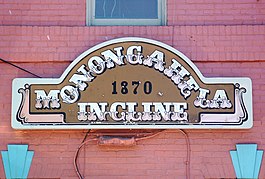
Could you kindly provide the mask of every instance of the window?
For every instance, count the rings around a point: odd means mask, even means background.
[[[87,0],[87,25],[165,25],[166,6],[165,0]]]

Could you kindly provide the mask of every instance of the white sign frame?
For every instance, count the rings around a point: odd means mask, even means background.
[[[99,44],[91,48],[84,52],[79,56],[69,65],[61,76],[61,77],[57,79],[49,78],[41,79],[43,78],[18,78],[13,80],[12,89],[12,117],[11,124],[14,129],[250,129],[253,125],[252,95],[252,84],[251,79],[246,77],[234,78],[221,77],[217,78],[207,78],[203,76],[199,70],[192,61],[179,51],[168,45],[161,42],[149,39],[144,38],[132,37],[126,37],[112,40]],[[248,118],[242,125],[204,125],[200,124],[188,125],[127,125],[104,125],[100,126],[92,125],[71,125],[67,124],[61,125],[25,125],[16,120],[18,111],[20,107],[22,96],[18,91],[25,86],[25,81],[28,85],[35,84],[56,84],[61,83],[68,74],[73,67],[81,61],[84,57],[93,52],[101,48],[114,43],[125,42],[132,42],[145,42],[159,46],[163,47],[177,55],[184,60],[187,64],[191,66],[198,76],[203,82],[208,84],[225,83],[235,83],[239,84],[241,88],[247,89],[243,95],[244,103]]]

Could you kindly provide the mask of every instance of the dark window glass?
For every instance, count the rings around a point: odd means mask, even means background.
[[[157,19],[158,17],[158,0],[95,0],[95,18],[98,19]]]

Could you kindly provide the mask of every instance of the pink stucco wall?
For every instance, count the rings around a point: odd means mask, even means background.
[[[235,175],[229,151],[234,150],[237,143],[257,143],[259,149],[265,150],[264,120],[265,112],[263,108],[265,104],[265,4],[264,0],[216,1],[205,0],[195,1],[185,0],[181,1],[167,0],[167,12],[168,26],[157,26],[91,27],[85,26],[85,0],[45,0],[37,1],[25,0],[21,1],[15,0],[6,1],[0,0],[0,58],[10,61],[42,77],[59,77],[67,66],[79,55],[84,51],[97,44],[114,38],[130,36],[144,37],[161,41],[172,46],[182,52],[194,62],[206,77],[226,76],[239,77],[251,77],[253,84],[253,101],[254,127],[249,130],[185,130],[189,137],[191,150],[190,167],[190,175],[192,179],[215,178],[235,178]],[[82,174],[87,178],[186,178],[186,147],[185,138],[179,130],[166,130],[153,138],[139,141],[135,147],[99,147],[95,141],[88,143],[80,153],[79,164]],[[0,150],[6,150],[8,144],[29,144],[29,150],[34,150],[35,153],[28,178],[77,178],[73,165],[74,155],[86,132],[85,130],[65,131],[32,131],[28,130],[22,131],[12,129],[10,124],[11,118],[11,87],[12,79],[33,76],[0,61],[0,74],[2,82],[0,88]],[[261,165],[260,178],[265,178],[265,167]],[[4,168],[0,161],[0,178],[4,178]]]

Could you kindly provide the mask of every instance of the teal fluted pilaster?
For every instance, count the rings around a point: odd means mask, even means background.
[[[33,151],[28,151],[28,145],[8,145],[8,150],[6,151],[1,151],[2,157],[5,173],[7,179],[21,178],[23,179],[27,178],[31,164],[31,163],[34,153]]]
[[[230,154],[234,168],[236,175],[237,178],[255,178],[257,179],[259,174],[261,164],[263,155],[263,151],[261,150],[257,150],[257,144],[237,144],[236,146],[236,150],[234,151],[230,151]]]

